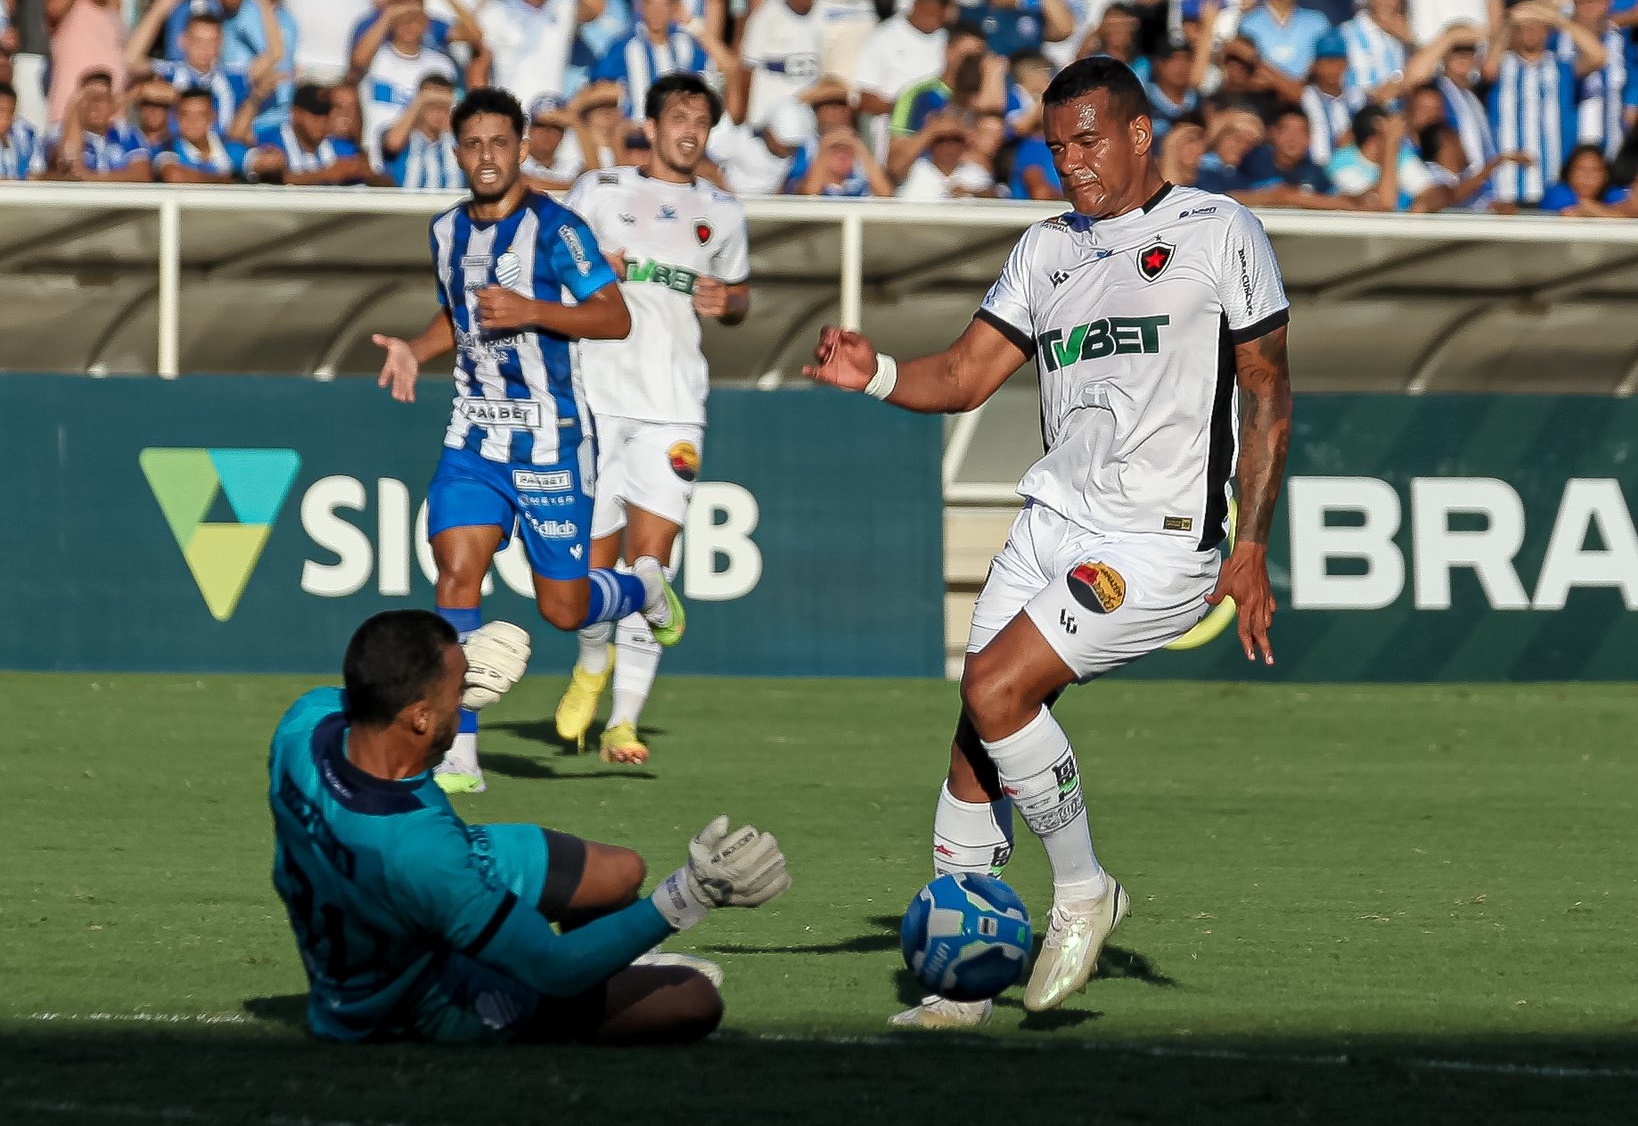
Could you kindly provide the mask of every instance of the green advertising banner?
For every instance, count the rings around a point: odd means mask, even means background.
[[[1287,485],[1270,543],[1271,575],[1280,606],[1273,633],[1277,664],[1272,670],[1248,665],[1238,647],[1231,615],[1219,611],[1171,650],[1140,662],[1129,674],[1147,677],[1330,681],[1638,680],[1638,534],[1634,531],[1633,501],[1638,498],[1638,402],[1581,396],[1472,396],[1305,395],[1297,397]]]
[[[0,668],[334,673],[347,637],[362,618],[382,608],[433,605],[432,562],[425,540],[424,499],[450,409],[444,387],[427,384],[414,405],[395,404],[370,383],[243,377],[101,380],[78,377],[0,375],[1,446]],[[690,605],[689,636],[666,661],[672,672],[743,675],[938,676],[944,667],[939,421],[884,409],[861,397],[813,389],[784,392],[722,391],[714,394],[701,477],[681,544],[679,588]],[[528,565],[515,541],[491,572],[484,612],[523,624],[535,636],[536,670],[570,666],[574,639],[545,626],[534,609]]]

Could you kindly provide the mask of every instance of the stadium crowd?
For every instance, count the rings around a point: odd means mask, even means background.
[[[723,95],[727,113],[710,140],[710,175],[738,194],[1059,199],[1059,185],[1042,131],[1040,96],[1055,69],[1084,54],[1105,53],[1127,61],[1147,84],[1166,177],[1263,205],[1379,211],[1536,210],[1584,216],[1638,216],[1632,185],[1638,174],[1638,0],[1305,0],[506,0],[0,0],[0,180],[367,185],[428,189],[461,187],[448,121],[461,91],[484,83],[510,88],[529,110],[529,175],[542,189],[566,189],[584,169],[643,161],[643,94],[656,75],[681,68],[701,72]]]

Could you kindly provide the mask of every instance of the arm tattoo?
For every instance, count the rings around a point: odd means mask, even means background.
[[[1267,545],[1277,499],[1282,484],[1289,443],[1292,402],[1287,347],[1287,329],[1283,326],[1235,349],[1239,385],[1248,400],[1241,429],[1237,489],[1239,506],[1237,540]]]

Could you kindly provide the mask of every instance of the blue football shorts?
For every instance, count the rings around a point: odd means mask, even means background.
[[[577,455],[549,466],[490,461],[465,448],[445,447],[430,485],[428,503],[428,537],[454,527],[498,526],[503,534],[496,550],[505,549],[515,532],[522,536],[525,554],[535,575],[554,580],[574,580],[588,577],[593,503],[589,482],[583,482]]]

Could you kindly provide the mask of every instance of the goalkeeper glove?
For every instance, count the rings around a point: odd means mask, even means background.
[[[786,862],[775,837],[748,825],[730,833],[728,816],[722,814],[690,841],[689,862],[666,879],[650,899],[675,930],[682,930],[702,920],[710,909],[721,907],[757,907],[772,901],[791,885]]]
[[[531,649],[529,636],[525,630],[509,622],[495,621],[486,624],[471,632],[462,646],[469,666],[463,687],[462,704],[464,708],[476,711],[496,701],[518,682],[525,672]]]

